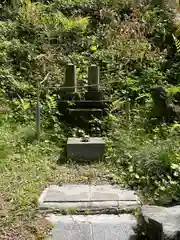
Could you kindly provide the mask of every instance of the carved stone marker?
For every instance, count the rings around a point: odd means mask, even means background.
[[[94,65],[90,65],[92,66],[89,66],[88,71],[88,92],[86,94],[86,99],[89,100],[95,101],[100,100],[100,101],[103,100],[103,94],[100,90],[100,71],[99,66]]]
[[[80,128],[83,124],[87,125],[88,121],[89,121],[95,118],[102,118],[104,113],[102,109],[107,108],[102,100],[103,98],[102,93],[100,90],[100,70],[98,66],[94,65],[89,66],[88,71],[88,90],[85,94],[85,100],[80,100],[76,97],[77,93],[76,69],[76,66],[72,64],[68,64],[66,67],[65,81],[63,86],[61,88],[60,95],[61,99],[58,104],[59,106],[60,113],[62,113],[66,115],[67,121],[69,121],[74,124],[79,126]],[[74,99],[73,104],[69,105],[68,101],[70,101]]]
[[[91,65],[90,67],[89,65],[88,72],[88,89],[89,93],[91,91],[99,91],[100,89],[100,78],[99,80],[100,74],[99,67],[95,65]]]
[[[72,92],[76,92],[76,66],[72,64],[68,64],[66,68],[65,78],[65,82],[64,86],[68,88],[67,89],[66,91],[71,93]]]

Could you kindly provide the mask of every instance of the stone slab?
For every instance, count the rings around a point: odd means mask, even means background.
[[[54,219],[52,219],[52,217],[47,218],[47,220],[54,224],[55,226],[52,230],[52,231],[49,237],[47,238],[50,240],[91,240],[91,228],[90,224],[86,221],[80,223],[76,221],[75,222],[71,216],[54,216]]]
[[[61,186],[53,185],[46,190],[44,197],[45,196],[44,202],[85,202],[89,201],[90,197],[90,185],[80,185],[82,186],[74,185],[65,185]]]
[[[135,195],[135,192],[130,190],[124,189],[120,189],[115,186],[109,185],[100,185],[94,186],[92,185],[90,189],[91,191],[91,201],[102,201],[104,200],[109,201],[107,200],[116,201],[137,201],[138,199],[137,195]]]
[[[47,216],[47,220],[55,226],[52,230],[51,235],[48,239],[51,240],[97,240],[131,240],[136,239],[136,236],[134,230],[137,226],[137,221],[135,217],[129,214],[115,215],[91,215],[85,216],[81,215],[77,216],[68,216],[56,215],[52,214]]]
[[[67,156],[69,159],[73,159],[79,161],[98,160],[102,159],[103,156],[105,151],[105,147],[106,145],[104,140],[102,139],[104,138],[95,137],[91,137],[89,142],[83,142],[82,143],[81,138],[68,138],[67,145]]]
[[[47,210],[47,209],[51,210],[75,209],[80,212],[83,211],[88,210],[92,212],[102,211],[105,212],[110,210],[133,209],[140,204],[139,200],[134,191],[127,190],[118,188],[114,186],[108,185],[99,185],[95,186],[87,185],[65,185],[61,186],[53,185],[44,190],[41,195],[39,199],[39,208],[42,210]]]

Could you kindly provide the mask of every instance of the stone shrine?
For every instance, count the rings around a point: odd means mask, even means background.
[[[80,99],[77,89],[76,70],[76,66],[72,64],[68,64],[66,67],[65,81],[60,91],[60,99],[58,102],[58,108],[63,117],[63,119],[73,127],[78,127],[84,130],[87,134],[92,135],[93,133],[93,137],[90,137],[88,141],[84,141],[79,138],[69,138],[67,144],[67,154],[68,158],[72,158],[88,160],[97,160],[103,157],[105,147],[105,143],[101,136],[101,125],[99,125],[100,132],[93,131],[94,125],[91,124],[94,119],[101,119],[107,114],[108,104],[109,102],[104,100],[103,92],[100,89],[100,70],[98,66],[92,65],[88,67],[88,83],[87,90],[85,93],[85,99]]]
[[[90,129],[89,122],[95,118],[101,119],[102,117],[106,115],[107,110],[108,106],[108,101],[104,101],[103,93],[100,89],[99,72],[99,67],[95,65],[91,65],[88,69],[88,84],[87,91],[85,94],[85,99],[80,99],[78,95],[77,87],[76,74],[76,66],[72,64],[68,64],[66,68],[65,82],[60,91],[60,95],[61,99],[58,102],[58,107],[59,111],[63,116],[66,122],[70,123],[81,128],[85,128],[85,130]]]

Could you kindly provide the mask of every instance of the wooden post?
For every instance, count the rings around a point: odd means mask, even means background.
[[[41,131],[40,126],[40,103],[41,102],[37,101],[36,110],[36,129],[37,139],[39,142],[40,138],[40,129]]]
[[[129,129],[130,123],[130,99],[127,98],[125,105],[126,119],[127,123],[126,127],[127,125],[127,129]]]

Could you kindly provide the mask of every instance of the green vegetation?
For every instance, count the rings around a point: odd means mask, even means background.
[[[96,0],[57,0],[45,1],[15,0],[10,4],[8,0],[0,4],[0,140],[0,212],[1,216],[0,227],[2,236],[10,236],[15,230],[16,239],[20,239],[29,234],[30,238],[42,239],[46,229],[38,232],[37,215],[37,200],[40,193],[47,185],[54,183],[101,181],[101,177],[105,170],[113,175],[113,181],[137,190],[143,201],[165,204],[180,200],[180,167],[179,140],[180,124],[175,121],[168,125],[165,121],[150,121],[149,117],[152,113],[153,103],[151,96],[151,88],[157,85],[163,86],[167,93],[168,97],[175,109],[179,108],[180,81],[180,56],[176,49],[175,42],[179,46],[173,37],[172,13],[144,4],[128,0]],[[63,151],[66,139],[74,131],[64,122],[58,122],[57,115],[56,100],[59,95],[59,89],[64,80],[64,66],[68,63],[77,64],[78,86],[87,80],[87,66],[92,63],[99,64],[101,71],[101,87],[105,94],[105,98],[112,101],[109,114],[101,123],[105,130],[104,134],[107,144],[107,150],[104,162],[91,166],[80,166],[70,163],[59,166],[57,163],[59,152]],[[36,141],[35,124],[35,107],[38,93],[40,94],[42,125],[41,142]],[[79,91],[80,97],[84,97],[84,91]],[[37,88],[41,82],[40,93]]]
[[[51,141],[45,140],[40,143],[35,140],[35,132],[33,128],[33,124],[28,126],[16,123],[16,125],[4,123],[0,128],[0,167],[1,171],[0,192],[0,214],[1,218],[0,225],[0,234],[1,238],[6,237],[10,240],[13,233],[14,239],[32,239],[36,237],[35,239],[42,239],[48,228],[42,227],[44,225],[48,227],[48,225],[43,218],[39,220],[37,212],[37,201],[40,194],[45,187],[51,184],[74,183],[86,183],[100,181],[101,175],[100,175],[103,170],[103,164],[97,164],[89,166],[79,166],[72,163],[68,163],[59,166],[57,163],[60,149],[54,144]]]

